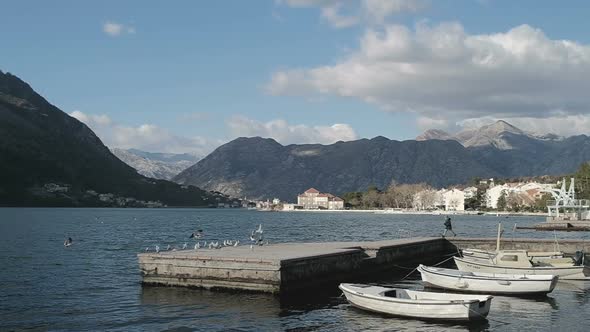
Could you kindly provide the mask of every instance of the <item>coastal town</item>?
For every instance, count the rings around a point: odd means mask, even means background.
[[[556,183],[522,182],[506,182],[498,183],[491,179],[478,180],[477,184],[469,186],[460,186],[438,189],[434,189],[424,185],[393,185],[381,192],[376,188],[371,188],[365,193],[349,193],[339,197],[331,193],[321,192],[315,188],[310,188],[296,197],[297,203],[283,202],[278,198],[256,201],[256,208],[260,210],[288,211],[313,210],[382,210],[390,212],[422,212],[441,211],[459,213],[469,211],[481,211],[546,212],[551,190],[561,185],[563,180]]]

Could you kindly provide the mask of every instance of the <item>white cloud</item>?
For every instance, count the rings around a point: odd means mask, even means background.
[[[112,124],[112,120],[106,115],[96,115],[86,114],[78,110],[76,110],[69,114],[69,115],[75,118],[84,123],[89,127],[108,126]]]
[[[452,126],[451,125],[447,119],[435,118],[427,117],[423,116],[419,116],[416,121],[419,128],[424,131],[424,130],[433,129],[439,129],[448,130]]]
[[[395,14],[405,12],[416,12],[427,7],[427,3],[426,0],[363,0],[362,5],[364,12],[371,18],[378,23],[383,23],[386,17]]]
[[[361,1],[349,0],[280,0],[276,3],[286,5],[293,8],[311,8],[315,7],[320,8],[321,14],[321,18],[330,24],[333,28],[346,28],[365,22],[370,24],[375,23],[382,24],[388,16],[405,12],[416,12],[428,6],[427,0],[363,0]],[[345,15],[343,12],[350,13]]]
[[[105,115],[97,115],[87,114],[80,111],[75,111],[69,114],[69,115],[88,125],[103,141],[107,146],[121,148],[125,149],[132,148],[153,152],[186,153],[191,153],[202,156],[207,154],[215,148],[223,143],[223,141],[206,138],[198,136],[192,137],[179,136],[172,133],[168,130],[152,124],[145,124],[135,127],[122,125],[115,122]]]
[[[341,3],[336,4],[332,5],[321,8],[321,17],[329,22],[330,25],[336,28],[344,28],[352,26],[357,24],[359,20],[357,17],[351,16],[345,16],[341,14]]]
[[[244,136],[249,137],[253,136],[270,137],[283,144],[312,143],[330,144],[340,140],[347,141],[359,139],[353,128],[347,124],[334,124],[330,126],[310,126],[301,124],[297,125],[292,125],[283,120],[274,120],[267,122],[262,122],[241,116],[234,116],[227,123],[231,131],[234,136]]]
[[[590,115],[584,114],[586,115],[577,114],[579,115],[566,115],[550,117],[541,119],[531,118],[518,118],[510,119],[510,122],[514,125],[522,129],[539,134],[553,133],[562,136],[579,135],[581,134],[590,135]]]
[[[573,116],[590,113],[590,95],[586,90],[590,83],[590,46],[571,41],[549,39],[541,30],[525,25],[518,26],[504,33],[468,35],[459,23],[443,23],[433,27],[423,24],[417,25],[414,32],[403,25],[389,25],[382,29],[369,29],[361,39],[359,49],[347,58],[335,64],[311,68],[298,68],[274,73],[266,89],[271,93],[278,95],[301,95],[305,96],[330,95],[356,98],[377,105],[386,111],[403,112],[413,112],[423,117],[436,119],[445,118],[452,122],[461,119],[488,116],[496,118],[550,118],[565,115]]]
[[[134,27],[110,21],[104,23],[102,28],[104,33],[108,34],[107,35],[115,37],[124,34],[135,34],[136,31]]]

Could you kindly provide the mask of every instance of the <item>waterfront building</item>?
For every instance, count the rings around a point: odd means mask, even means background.
[[[443,194],[445,210],[448,211],[464,211],[465,199],[465,195],[463,191],[455,188],[448,190]]]
[[[547,184],[532,182],[526,183],[508,183],[501,185],[497,185],[488,189],[486,193],[486,207],[496,209],[497,207],[498,200],[502,195],[509,196],[518,204],[524,206],[530,206],[534,204],[537,199],[539,199],[554,188],[555,184]]]
[[[297,205],[301,206],[305,209],[325,209],[336,210],[344,208],[344,201],[340,198],[329,193],[322,193],[314,188],[310,188],[302,194],[298,195],[297,201]]]
[[[464,194],[464,198],[465,200],[470,199],[476,196],[477,194],[478,188],[473,186],[463,189]]]

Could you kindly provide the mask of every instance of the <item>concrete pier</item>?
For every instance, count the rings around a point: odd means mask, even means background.
[[[349,281],[374,275],[385,271],[403,274],[408,272],[407,267],[415,267],[418,263],[432,264],[440,261],[463,248],[474,248],[495,250],[496,238],[412,238],[369,242],[292,243],[274,244],[262,246],[256,246],[252,249],[247,245],[236,247],[224,247],[220,249],[208,249],[169,251],[157,253],[140,253],[138,257],[144,284],[245,290],[275,293],[295,292],[302,289],[312,289],[327,284]],[[525,249],[531,251],[553,251],[557,249],[554,240],[524,239],[502,239],[502,249]],[[580,249],[590,253],[590,241],[572,240],[561,240],[558,249],[570,254]],[[399,269],[402,265],[407,269]]]
[[[427,257],[435,260],[447,254],[450,247],[439,238],[415,238],[370,242],[293,243],[275,244],[254,247],[251,251],[250,246],[224,247],[220,249],[208,249],[173,251],[154,253],[143,253],[138,256],[144,284],[249,290],[275,293],[295,291],[300,289],[320,286],[323,284],[351,280],[384,270],[393,270],[393,264],[409,264],[420,261]]]

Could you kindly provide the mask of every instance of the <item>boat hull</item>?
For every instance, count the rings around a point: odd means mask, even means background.
[[[365,294],[350,289],[342,285],[340,287],[349,302],[354,306],[361,309],[373,312],[400,317],[428,320],[461,321],[467,321],[484,320],[487,316],[490,309],[492,296],[488,296],[485,301],[430,301],[408,300],[393,298],[378,297]]]
[[[418,269],[422,277],[423,283],[427,286],[462,292],[486,293],[514,295],[537,295],[546,294],[552,292],[557,282],[558,277],[553,275],[543,276],[535,276],[535,278],[525,278],[525,275],[504,275],[489,273],[483,273],[476,275],[454,275],[445,273],[444,269],[432,269],[422,267]]]
[[[480,272],[504,274],[546,275],[551,275],[558,276],[560,280],[590,280],[590,268],[586,266],[548,267],[549,266],[535,267],[517,267],[497,265],[480,259],[469,259],[454,257],[455,263],[460,271],[475,272]]]

